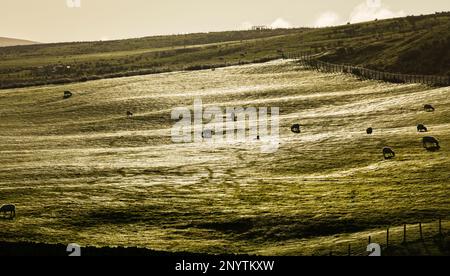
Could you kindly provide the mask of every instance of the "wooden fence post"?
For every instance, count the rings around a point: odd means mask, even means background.
[[[419,226],[420,236],[420,240],[423,241],[423,233],[422,228],[422,224],[420,221]]]
[[[406,237],[407,239],[406,232],[406,228],[407,230],[406,224],[404,224],[403,239],[403,243],[406,243]]]
[[[351,256],[351,244],[349,244],[348,247],[348,256]]]
[[[368,244],[371,244],[371,236],[369,236],[368,239]]]
[[[386,239],[386,248],[390,247],[389,246],[389,227],[387,228]]]
[[[345,73],[355,75],[363,80],[379,80],[387,82],[400,83],[419,83],[429,85],[450,86],[450,77],[431,75],[415,75],[391,73],[354,66],[347,64],[337,64],[320,61],[314,55],[319,51],[315,50],[316,51],[310,50],[303,52],[287,52],[282,54],[283,58],[297,59],[300,64],[308,69],[314,70],[318,72],[335,73]]]
[[[442,220],[443,219],[439,218],[439,235],[442,236]]]

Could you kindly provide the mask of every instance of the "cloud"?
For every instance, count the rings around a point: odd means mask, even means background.
[[[316,20],[314,24],[315,27],[324,27],[338,25],[341,23],[340,20],[340,16],[336,13],[331,11],[327,11],[327,12],[322,13]]]
[[[375,20],[376,19],[385,19],[389,18],[402,17],[407,15],[403,10],[397,11],[393,11],[387,6],[382,3],[381,0],[368,0],[364,3],[362,3],[355,7],[351,13],[349,21],[352,23],[356,23]]]
[[[287,21],[282,18],[278,18],[269,26],[274,29],[283,28],[292,28],[292,25]]]
[[[340,16],[336,12],[330,11],[325,12],[319,15],[314,24],[315,27],[324,27],[340,25],[347,23],[345,22],[356,23],[371,21],[378,19],[384,19],[407,16],[403,10],[397,11],[393,11],[386,5],[382,3],[382,0],[366,0],[365,2],[360,4],[354,8],[349,17],[348,21],[341,20]]]

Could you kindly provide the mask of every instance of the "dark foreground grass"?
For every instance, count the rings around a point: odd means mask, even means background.
[[[10,242],[0,242],[0,256],[67,256],[72,252],[67,252],[67,245],[59,244],[45,244],[41,243],[19,242],[12,243]],[[161,251],[156,251],[144,248],[130,247],[115,247],[117,248],[105,247],[101,248],[95,247],[82,247],[81,252],[82,256],[140,256],[167,257],[186,256],[195,257],[208,256],[205,254],[196,254],[185,252],[173,253]]]
[[[382,256],[450,256],[450,235],[447,233],[443,235],[438,235],[421,240],[414,241],[391,246],[388,248],[382,248]],[[81,255],[86,257],[93,256],[109,256],[113,257],[122,256],[173,257],[188,257],[195,258],[216,257],[220,256],[225,257],[257,257],[257,255],[229,254],[214,255],[208,254],[197,254],[190,252],[176,252],[158,251],[145,248],[133,247],[98,247],[88,246],[81,248]],[[67,256],[72,252],[67,252],[67,245],[61,244],[50,244],[26,242],[0,242],[0,256]],[[361,248],[357,248],[350,252],[350,256],[366,256],[368,253]],[[321,256],[345,256],[344,250],[335,255],[331,250],[330,254]]]

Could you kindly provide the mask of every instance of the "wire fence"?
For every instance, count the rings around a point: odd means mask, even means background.
[[[310,52],[306,53],[283,53],[284,58],[297,60],[301,65],[308,69],[322,72],[351,74],[358,77],[363,80],[378,80],[393,83],[418,83],[433,86],[441,87],[450,86],[450,76],[422,75],[416,75],[392,73],[368,69],[363,67],[341,64],[335,64],[319,60],[317,55],[311,54]]]
[[[352,238],[339,242],[325,254],[332,256],[366,256],[370,254],[367,250],[367,246],[374,243],[380,245],[381,255],[400,255],[404,254],[417,255],[432,255],[438,253],[444,254],[450,250],[448,239],[449,234],[448,229],[450,222],[446,220],[439,219],[438,221],[429,222],[425,223],[407,224],[395,227],[390,227],[380,231],[368,232],[366,236],[357,238]]]

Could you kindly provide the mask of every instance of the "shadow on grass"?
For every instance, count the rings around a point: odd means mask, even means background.
[[[103,225],[124,226],[141,225],[157,227],[163,229],[188,230],[184,233],[197,230],[207,230],[227,235],[228,239],[245,240],[249,242],[276,241],[337,235],[347,233],[354,233],[377,228],[383,228],[404,223],[416,223],[411,220],[411,214],[398,213],[374,215],[370,217],[352,218],[344,218],[337,216],[330,216],[316,219],[312,216],[288,215],[284,216],[264,215],[249,217],[239,217],[229,213],[218,212],[207,212],[200,210],[190,210],[186,208],[173,208],[167,212],[167,206],[160,206],[156,205],[150,206],[140,205],[126,208],[109,208],[99,209],[85,213],[79,212],[74,216],[67,219],[66,223],[77,228],[93,228]],[[430,220],[436,219],[429,217]]]

